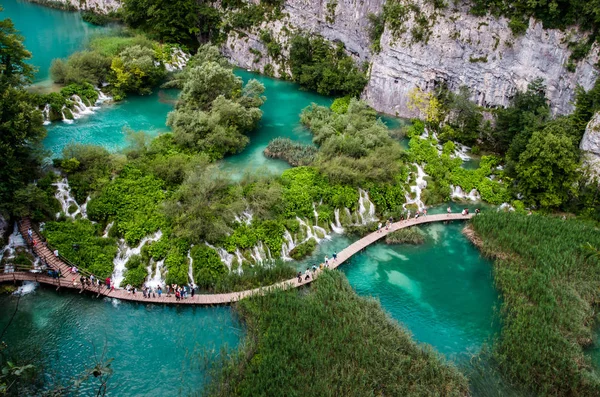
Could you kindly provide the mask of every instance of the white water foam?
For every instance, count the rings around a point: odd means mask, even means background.
[[[427,181],[425,180],[426,174],[421,166],[417,164],[413,164],[417,167],[417,174],[414,186],[410,186],[410,191],[415,194],[414,200],[408,192],[405,196],[406,202],[403,206],[404,209],[408,204],[413,204],[417,205],[418,209],[421,210],[425,209],[425,204],[422,202],[421,197],[422,192],[427,186]]]
[[[23,281],[23,284],[20,286],[18,288],[14,293],[13,291],[13,295],[18,295],[22,296],[31,293],[35,291],[39,285],[39,283],[32,281]]]
[[[157,232],[149,236],[144,237],[136,247],[129,247],[123,238],[119,240],[118,251],[113,261],[114,268],[112,276],[112,282],[115,286],[115,288],[119,288],[124,278],[125,266],[128,261],[132,256],[140,254],[143,246],[147,243],[159,240],[162,236],[162,231],[158,230]]]
[[[55,193],[55,197],[59,202],[61,206],[62,211],[56,214],[57,220],[60,216],[61,212],[64,213],[66,217],[70,218],[75,219],[77,215],[80,215],[82,219],[87,219],[87,205],[90,199],[89,195],[85,202],[80,206],[71,194],[71,189],[66,178],[61,179],[63,180],[52,184],[57,188],[57,192]],[[73,213],[69,213],[69,209],[71,206],[75,206],[75,210]]]

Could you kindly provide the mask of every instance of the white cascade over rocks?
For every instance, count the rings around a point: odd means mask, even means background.
[[[427,181],[424,179],[427,175],[422,167],[418,164],[414,164],[417,169],[415,181],[415,185],[410,186],[410,192],[415,195],[414,199],[408,191],[405,196],[406,202],[402,207],[406,209],[407,205],[413,204],[417,206],[420,211],[427,208],[421,199],[422,192],[427,186]]]
[[[341,209],[337,208],[334,211],[334,216],[335,222],[331,222],[330,226],[332,230],[333,231],[338,234],[342,234],[344,233],[344,229],[341,223],[340,218],[340,210]]]
[[[165,285],[164,274],[165,276],[164,269],[164,259],[159,260],[155,262],[155,264],[152,259],[148,267],[147,266],[148,274],[147,280],[145,283],[146,286],[150,288],[156,288],[159,286],[164,287]],[[154,274],[152,271],[153,263],[154,265]]]
[[[10,260],[15,258],[16,254],[19,249],[28,250],[28,247],[24,239],[21,235],[19,231],[17,223],[15,221],[13,231],[9,236],[7,245],[3,247],[0,253],[0,263],[4,260],[6,264],[3,271],[6,273],[15,271],[14,270],[13,266],[9,264]]]
[[[55,194],[55,197],[59,202],[61,206],[61,211],[55,215],[58,220],[62,212],[67,218],[76,219],[78,215],[83,219],[87,219],[87,205],[91,198],[88,196],[83,204],[79,205],[71,193],[71,189],[67,179],[63,177],[60,181],[53,183],[57,190]]]
[[[162,236],[162,231],[160,230],[151,235],[145,237],[140,241],[136,247],[131,247],[126,243],[124,239],[120,239],[118,243],[118,250],[117,254],[113,260],[114,269],[111,277],[111,281],[115,288],[120,288],[125,276],[126,264],[131,257],[135,255],[140,255],[142,249],[144,245],[150,242],[158,241]]]
[[[232,272],[232,267],[234,256],[226,251],[224,248],[220,247],[216,247],[212,245],[207,242],[205,242],[206,245],[211,248],[215,250],[223,263],[226,265],[230,272],[231,270]]]
[[[451,198],[455,199],[464,200],[477,201],[481,200],[481,197],[479,193],[476,189],[472,189],[468,194],[462,190],[461,186],[456,186],[450,185],[451,193]]]

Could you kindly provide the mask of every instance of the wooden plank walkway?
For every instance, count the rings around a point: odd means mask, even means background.
[[[187,305],[218,305],[231,303],[258,293],[264,293],[272,289],[281,289],[296,288],[308,284],[318,277],[319,271],[307,281],[303,272],[302,283],[295,278],[277,283],[270,286],[237,292],[217,294],[200,294],[177,301],[174,295],[168,296],[163,293],[162,297],[150,298],[144,298],[141,290],[134,294],[122,289],[109,290],[103,284],[99,287],[86,287],[82,289],[79,280],[80,274],[72,275],[70,266],[55,255],[42,241],[37,232],[33,231],[33,239],[39,242],[31,248],[37,256],[46,262],[48,266],[56,270],[60,269],[63,277],[59,279],[37,273],[27,272],[0,273],[0,282],[34,281],[55,286],[59,288],[77,289],[81,292],[86,291],[97,296],[104,296],[122,300],[142,302]],[[374,232],[355,242],[338,253],[336,262],[329,260],[329,268],[335,269],[363,249],[381,239],[393,231],[421,224],[459,220],[466,220],[471,218],[473,214],[464,216],[460,214],[438,214],[424,216],[417,218],[393,223],[388,231],[382,228],[381,232]],[[31,226],[30,219],[23,219],[19,224],[19,229],[28,244],[32,245],[28,235],[28,230]]]

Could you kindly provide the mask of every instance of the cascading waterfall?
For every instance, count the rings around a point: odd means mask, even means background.
[[[467,146],[457,142],[454,142],[456,149],[454,155],[456,157],[461,158],[461,160],[465,161],[469,161],[472,159],[471,158],[468,153],[471,149],[471,148]]]
[[[259,241],[257,245],[253,247],[251,252],[250,254],[253,259],[257,264],[261,264],[262,265],[265,260],[272,260],[271,254],[269,249],[266,250],[262,241]]]
[[[251,211],[249,210],[245,210],[240,216],[236,215],[235,214],[234,218],[237,223],[249,225],[252,223],[253,215]]]
[[[284,235],[285,242],[282,245],[281,255],[282,259],[288,261],[293,259],[289,256],[290,251],[295,248],[295,244],[292,236],[288,230],[286,228]]]
[[[462,190],[461,186],[456,186],[450,185],[451,190],[452,190],[451,194],[451,198],[455,199],[466,200],[477,201],[481,199],[479,192],[475,189],[472,189],[468,194]]]
[[[171,72],[183,69],[186,65],[190,58],[190,55],[186,53],[179,48],[174,48],[171,54],[171,58],[170,62],[165,63],[164,65],[167,72]]]
[[[112,276],[112,282],[118,289],[123,280],[126,267],[125,266],[128,261],[132,256],[140,254],[143,246],[149,242],[158,241],[162,236],[162,231],[160,230],[151,235],[144,237],[136,247],[129,247],[124,239],[120,239],[118,245],[118,251],[113,261],[114,268]]]
[[[318,225],[318,212],[317,212],[315,203],[313,201],[313,212],[315,220],[315,225]]]
[[[23,285],[19,286],[17,290],[13,292],[13,295],[20,296],[21,296],[34,292],[39,285],[39,283],[32,281],[23,281]]]
[[[107,238],[109,237],[109,233],[114,224],[114,221],[108,224],[105,229],[102,236],[103,238]]]
[[[73,124],[75,120],[67,118],[64,112],[67,108],[64,104],[63,107],[62,106],[61,111],[62,121],[67,124]]]
[[[47,125],[51,124],[50,117],[50,108],[51,110],[50,104],[46,104],[43,109],[42,112],[44,120],[43,125]]]
[[[219,256],[222,262],[226,265],[230,272],[232,269],[232,265],[234,257],[234,255],[230,254],[224,249],[220,247],[216,247],[206,242],[205,243],[206,245],[211,248],[215,250]]]
[[[193,273],[193,259],[191,255],[191,250],[192,249],[188,250],[187,256],[189,263],[188,272],[188,276],[190,281],[190,285],[193,287],[195,287],[195,285]],[[190,248],[194,247],[193,246],[193,244],[192,244]]]
[[[8,239],[8,244],[4,247],[0,253],[0,262],[5,259],[8,260],[15,258],[17,249],[21,247],[28,248],[24,239],[21,235],[19,231],[17,223],[15,221],[13,232]],[[14,272],[14,268],[11,264],[4,265],[4,272],[7,273]]]
[[[367,192],[359,188],[359,200],[358,219],[361,225],[366,225],[369,223],[375,222],[379,219],[375,215],[375,206],[370,200],[369,196]]]
[[[70,98],[73,104],[73,108],[71,110],[74,119],[79,119],[87,115],[93,114],[95,109],[96,111],[99,107],[88,107],[78,95],[74,94]]]
[[[416,184],[410,187],[410,191],[415,194],[414,200],[408,192],[405,196],[406,202],[403,206],[403,208],[410,204],[416,204],[419,210],[424,210],[425,206],[421,199],[422,190],[427,187],[427,181],[424,179],[427,175],[421,166],[417,164],[413,164],[417,167],[417,173]]]
[[[240,248],[236,249],[235,254],[236,257],[238,262],[238,268],[237,270],[238,274],[242,274],[243,271],[242,268],[243,257],[239,249]]]
[[[71,194],[71,189],[66,178],[61,179],[63,180],[52,184],[57,188],[57,192],[55,193],[55,197],[59,202],[61,206],[62,211],[56,214],[57,219],[60,217],[61,212],[70,218],[75,219],[77,215],[80,215],[82,219],[87,219],[87,205],[90,199],[89,195],[85,202],[80,206]],[[71,206],[75,206],[75,210],[70,214],[69,210]]]
[[[164,259],[155,262],[155,271],[153,276],[152,273],[152,262],[148,267],[148,277],[145,285],[150,288],[156,288],[159,286],[164,286],[165,284],[163,277]]]
[[[338,234],[342,234],[344,233],[344,229],[341,224],[340,219],[340,211],[337,207],[334,211],[335,223],[331,222],[330,226],[333,231]]]

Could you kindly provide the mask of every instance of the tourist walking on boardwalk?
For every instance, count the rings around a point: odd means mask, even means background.
[[[307,267],[305,274],[305,280],[309,280],[310,278],[310,269]]]
[[[32,240],[32,230],[33,229],[29,228],[27,234],[28,232],[29,239]]]
[[[161,299],[162,293],[162,287],[159,285],[157,289],[159,299],[160,297]]]
[[[328,255],[325,255],[324,260],[325,266],[328,266],[329,262],[329,260],[327,256]]]
[[[111,283],[111,278],[109,277],[108,276],[105,280],[106,288],[109,289],[110,289]]]
[[[423,216],[426,216],[427,214],[427,210],[425,207],[423,210]]]
[[[337,260],[337,252],[334,251],[333,256],[332,254],[333,260],[333,262],[336,262]]]
[[[298,283],[302,283],[302,273],[299,271],[297,275],[298,279]]]
[[[191,286],[190,289],[191,287],[191,297],[193,300],[195,293],[195,286]]]
[[[450,215],[452,211],[450,206],[447,207],[447,211],[448,217]]]
[[[377,232],[380,233],[381,231],[382,224],[383,223],[379,222],[377,228]]]

